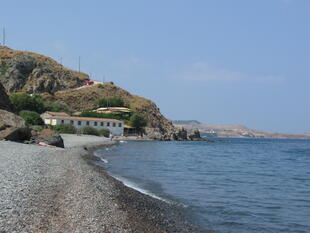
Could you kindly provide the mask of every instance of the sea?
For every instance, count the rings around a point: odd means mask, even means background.
[[[194,141],[177,142],[143,141],[123,141],[118,146],[96,150],[96,155],[101,158],[104,169],[112,176],[121,181],[126,185],[154,198],[182,207],[191,217],[195,223],[204,228],[224,233],[254,233],[258,232],[283,233],[310,233],[310,140],[266,139],[252,139],[220,139],[213,143]]]

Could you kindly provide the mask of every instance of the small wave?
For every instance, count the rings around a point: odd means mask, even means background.
[[[108,160],[101,158],[100,159],[101,161],[105,163],[108,163]]]
[[[127,143],[127,141],[126,141],[121,140],[121,141],[118,142],[122,143]]]
[[[102,162],[107,163],[108,163],[108,160],[107,160],[103,158],[98,154],[95,152],[94,151],[93,155],[101,160]]]
[[[131,181],[125,178],[112,174],[109,174],[113,177],[124,184],[124,185],[137,191],[143,194],[147,195],[151,197],[165,202],[169,204],[173,204],[172,202],[168,200],[158,196],[153,193],[138,186],[138,185]]]

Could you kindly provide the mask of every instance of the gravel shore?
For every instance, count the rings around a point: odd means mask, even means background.
[[[0,141],[0,182],[1,186],[0,193],[0,233],[11,232],[198,232],[185,219],[181,212],[167,204],[126,187],[121,183],[108,175],[98,166],[94,165],[95,159],[90,152],[94,147],[111,145],[116,143],[101,137],[68,135],[63,135],[66,149],[43,147],[4,141]]]

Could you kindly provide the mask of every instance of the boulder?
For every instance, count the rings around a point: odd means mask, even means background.
[[[13,141],[22,142],[31,138],[31,131],[26,125],[24,120],[20,117],[13,113],[9,112],[5,110],[0,110],[0,140],[8,140]]]
[[[13,111],[15,110],[13,105],[12,105],[8,96],[6,93],[6,92],[2,84],[0,82],[0,109],[6,110],[9,111]]]
[[[64,148],[64,143],[62,137],[58,134],[54,134],[45,138],[39,139],[38,140],[39,143],[43,143],[42,142],[48,145],[53,146]]]

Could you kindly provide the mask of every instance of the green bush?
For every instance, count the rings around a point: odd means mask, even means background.
[[[98,130],[94,128],[89,126],[86,126],[79,130],[79,133],[89,135],[93,135],[98,136],[100,135]]]
[[[44,103],[44,106],[46,111],[57,112],[63,112],[70,113],[69,108],[67,104],[61,101],[48,101]]]
[[[104,85],[103,84],[99,84],[98,87],[99,88],[103,89],[104,87]]]
[[[32,125],[30,128],[38,132],[41,132],[43,130],[43,126],[39,125]]]
[[[17,94],[12,94],[10,97],[10,99],[13,105],[15,105],[16,108],[18,112],[22,111],[23,110],[33,111],[39,113],[41,113],[45,111],[44,103],[43,102],[42,98],[38,95],[32,95],[32,96],[25,93],[19,93]]]
[[[6,62],[5,61],[1,61],[1,72],[0,70],[1,75],[5,75],[7,73],[8,67]]]
[[[142,130],[147,124],[147,121],[141,114],[135,113],[130,117],[129,123],[130,125],[138,130]]]
[[[29,111],[23,110],[25,111],[21,111],[19,114],[25,121],[28,125],[43,125],[44,123],[40,116],[37,112]]]
[[[110,133],[109,129],[106,129],[104,128],[99,130],[99,134],[100,136],[109,137]]]
[[[56,125],[54,129],[55,131],[55,132],[59,133],[68,134],[75,134],[76,132],[76,128],[71,124],[58,124],[60,125]]]
[[[104,98],[100,99],[97,103],[97,107],[126,107],[127,105],[125,104],[123,99],[119,97],[114,97],[110,98]]]

